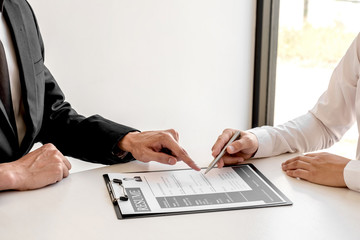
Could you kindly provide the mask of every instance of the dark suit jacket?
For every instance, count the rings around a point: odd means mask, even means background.
[[[128,133],[135,129],[115,123],[98,115],[87,118],[78,114],[65,100],[62,92],[54,78],[44,64],[44,46],[33,11],[26,0],[5,0],[3,13],[10,30],[16,51],[16,55],[19,69],[23,100],[26,113],[25,120],[27,127],[27,131],[20,148],[18,142],[16,132],[10,123],[3,105],[0,100],[0,162],[7,162],[16,160],[29,152],[35,142],[52,143],[65,155],[93,162],[111,164],[122,161],[111,153],[118,141]]]

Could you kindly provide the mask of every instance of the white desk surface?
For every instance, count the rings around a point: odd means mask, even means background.
[[[250,161],[295,204],[291,206],[191,214],[118,220],[106,189],[102,175],[111,172],[139,171],[175,168],[184,168],[185,165],[168,166],[155,163],[146,164],[138,162],[115,165],[72,174],[67,178],[58,183],[39,190],[21,192],[15,191],[0,192],[0,239],[4,240],[19,239],[33,240],[82,239],[90,240],[95,239],[154,239],[158,240],[165,239],[256,239],[360,239],[360,193],[354,192],[345,188],[335,188],[317,185],[288,177],[283,173],[280,164],[293,155],[283,155],[269,159],[259,159]],[[199,166],[206,167],[205,163]]]

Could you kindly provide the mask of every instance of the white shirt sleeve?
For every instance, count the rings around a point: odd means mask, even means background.
[[[330,147],[334,142],[338,140],[335,135],[331,134],[325,126],[310,112],[284,124],[273,127],[265,126],[248,130],[257,136],[259,143],[259,147],[254,157],[257,158],[278,155],[287,152],[308,152]]]
[[[309,152],[322,149],[329,147],[339,140],[344,134],[354,123],[356,119],[360,122],[360,90],[357,85],[359,78],[360,66],[359,62],[360,50],[360,37],[358,35],[351,45],[348,50],[335,69],[331,77],[328,88],[321,96],[313,108],[306,114],[276,127],[265,126],[248,130],[257,136],[259,143],[259,148],[254,157],[264,157],[276,155],[287,152]],[[344,178],[346,183],[349,188],[356,191],[360,191],[360,161],[352,161],[348,163],[344,170]],[[356,157],[359,158],[359,144]]]
[[[360,192],[360,161],[358,160],[351,160],[346,166],[344,170],[344,179],[346,184],[349,189]]]

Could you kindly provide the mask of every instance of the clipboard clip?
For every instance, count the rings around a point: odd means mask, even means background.
[[[114,184],[115,183],[118,183],[122,189],[123,195],[118,198],[115,197],[115,193],[113,187],[112,188],[112,183],[110,181],[107,183],[107,187],[110,194],[111,200],[113,204],[116,204],[118,200],[124,201],[128,201],[128,197],[125,192],[125,189],[122,183],[122,180],[120,179],[113,179]]]

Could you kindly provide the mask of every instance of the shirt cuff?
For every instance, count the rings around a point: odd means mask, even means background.
[[[257,151],[253,157],[254,158],[258,158],[267,157],[271,155],[272,149],[272,144],[270,134],[264,129],[260,127],[258,127],[247,131],[252,133],[257,137],[259,146]]]
[[[124,151],[119,149],[120,150],[113,150],[112,153],[113,155],[120,159],[124,159],[128,154],[129,152]]]
[[[360,161],[358,160],[352,160],[348,162],[344,169],[344,179],[346,184],[349,189],[360,192]]]

